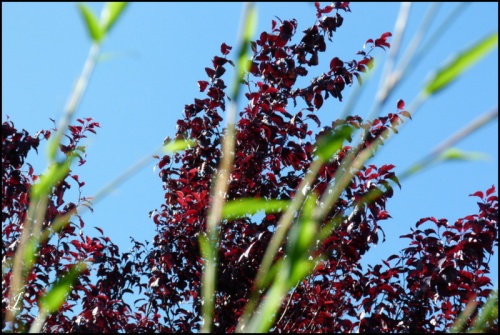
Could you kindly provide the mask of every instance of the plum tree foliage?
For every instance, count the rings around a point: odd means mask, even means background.
[[[407,247],[377,264],[362,268],[360,261],[370,248],[385,240],[381,223],[391,217],[385,206],[400,183],[391,163],[383,165],[363,164],[353,175],[334,202],[325,207],[326,196],[346,168],[346,161],[380,144],[411,116],[401,99],[387,115],[368,120],[354,114],[325,125],[322,119],[327,98],[342,100],[348,87],[362,82],[362,73],[369,71],[373,64],[372,49],[390,49],[390,32],[367,39],[364,49],[349,60],[322,57],[350,9],[348,3],[342,2],[323,7],[316,2],[317,21],[311,27],[299,32],[297,20],[273,20],[269,31],[262,32],[250,43],[251,63],[242,83],[246,100],[235,123],[234,158],[226,199],[280,200],[286,205],[300,193],[307,195],[297,215],[304,219],[292,227],[287,238],[282,241],[275,256],[269,281],[273,279],[280,263],[292,258],[292,264],[310,264],[310,274],[297,277],[275,314],[271,332],[434,332],[450,330],[462,311],[473,308],[465,319],[463,329],[469,329],[492,291],[488,264],[498,239],[498,200],[495,187],[471,194],[478,202],[478,212],[452,222],[442,218],[424,217],[408,233],[400,237],[408,241]],[[75,280],[62,306],[48,316],[41,330],[47,332],[190,332],[200,329],[202,321],[202,275],[206,261],[200,249],[200,236],[205,234],[213,180],[217,177],[225,132],[223,115],[230,100],[223,77],[228,66],[235,66],[230,58],[232,47],[224,43],[205,70],[207,77],[197,82],[204,96],[186,105],[177,123],[176,138],[190,139],[194,144],[183,151],[158,158],[159,180],[164,188],[163,204],[149,214],[158,231],[151,244],[133,240],[133,249],[123,253],[99,227],[97,237],[87,236],[84,220],[75,213],[66,226],[54,227],[55,220],[81,205],[92,206],[82,194],[85,183],[71,169],[53,188],[48,198],[42,228],[52,233],[51,237],[41,241],[33,267],[27,270],[23,295],[9,295],[12,277],[12,260],[19,245],[30,202],[30,190],[40,178],[26,159],[28,152],[37,149],[41,139],[49,139],[54,131],[43,130],[35,135],[17,129],[9,118],[2,125],[2,237],[3,273],[2,330],[23,331],[35,322],[38,301],[52,284],[76,263],[85,262],[89,265]],[[279,225],[283,210],[269,210],[263,214],[226,216],[219,225],[218,262],[214,296],[213,331],[234,332],[256,285],[255,279],[266,250]],[[79,148],[79,141],[100,126],[91,118],[81,118],[68,128],[68,144],[59,147],[68,156]],[[312,166],[318,162],[317,173],[307,188],[299,188]],[[80,196],[77,203],[65,201],[65,192],[72,187],[78,188]],[[133,307],[126,303],[123,296],[128,293],[138,295]],[[310,78],[312,67],[321,67],[323,74]],[[498,319],[487,324],[487,330],[498,331]],[[16,322],[6,322],[6,316],[16,311]],[[355,132],[363,134],[361,142],[352,139]],[[264,296],[270,291],[268,282],[263,288]]]

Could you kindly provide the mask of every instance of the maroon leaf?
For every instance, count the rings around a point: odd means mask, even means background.
[[[489,196],[495,192],[495,185],[491,185],[493,186],[486,191],[486,196]]]
[[[474,193],[469,195],[470,196],[476,196],[482,199],[484,198],[484,193],[482,191],[478,191]]]
[[[204,92],[207,87],[210,84],[206,81],[198,81],[199,90],[200,92]]]
[[[311,119],[316,122],[317,126],[320,127],[321,125],[321,123],[317,115],[313,114],[309,114],[305,117]]]
[[[213,78],[215,74],[215,70],[214,70],[210,68],[206,67],[205,70],[207,74],[210,78]]]
[[[230,52],[232,48],[233,47],[226,45],[228,44],[222,43],[221,46],[221,53],[224,55],[228,55]]]
[[[314,97],[314,105],[316,109],[320,109],[323,104],[323,98],[321,94],[315,94]]]
[[[330,65],[330,70],[332,71],[336,71],[343,67],[344,63],[337,57],[335,57],[331,60]]]

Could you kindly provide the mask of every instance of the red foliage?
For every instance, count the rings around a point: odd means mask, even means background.
[[[342,217],[342,223],[319,247],[327,259],[317,266],[314,274],[301,282],[288,294],[278,315],[273,332],[436,332],[446,330],[473,297],[482,305],[490,292],[488,261],[498,240],[498,202],[494,188],[472,194],[480,198],[479,213],[450,223],[430,217],[420,220],[410,234],[401,237],[410,239],[409,247],[364,271],[359,264],[361,257],[384,236],[379,222],[391,218],[385,204],[393,195],[393,185],[399,185],[392,163],[381,166],[369,165],[359,171],[331,209],[323,225],[336,214]],[[158,164],[165,191],[164,203],[150,215],[158,231],[151,246],[135,241],[131,253],[121,253],[99,227],[100,236],[94,238],[75,232],[84,226],[80,217],[42,246],[38,262],[28,283],[19,320],[27,326],[33,321],[36,299],[69,265],[81,260],[93,260],[93,266],[80,277],[62,309],[50,317],[43,330],[47,332],[192,332],[200,328],[200,284],[203,265],[197,238],[204,232],[210,199],[210,188],[221,155],[222,123],[227,98],[223,76],[230,61],[227,57],[232,48],[222,43],[221,52],[205,70],[208,78],[198,81],[199,91],[206,95],[185,106],[183,117],[177,121],[177,138],[194,139],[197,145],[181,153],[160,158]],[[247,105],[241,110],[237,124],[235,159],[227,200],[245,197],[272,199],[291,199],[316,154],[314,143],[322,136],[338,128],[347,126],[365,131],[365,142],[343,147],[321,169],[311,189],[320,196],[332,180],[347,154],[371,145],[409,116],[402,100],[397,102],[397,112],[369,121],[353,115],[318,129],[322,123],[315,110],[325,109],[329,96],[342,101],[342,91],[372,65],[371,50],[376,47],[389,48],[388,32],[366,42],[372,49],[358,52],[362,59],[345,62],[336,57],[326,60],[327,70],[304,87],[298,87],[298,77],[306,77],[310,67],[320,65],[320,54],[327,50],[326,37],[330,40],[343,21],[338,11],[350,12],[349,2],[323,7],[316,3],[317,17],[334,12],[332,16],[323,16],[292,45],[292,40],[297,32],[297,20],[272,21],[271,31],[262,33],[251,45],[253,56],[249,77],[245,80]],[[221,223],[219,251],[220,258],[214,318],[215,332],[233,332],[249,296],[260,261],[280,217],[278,213],[244,218]],[[2,233],[4,258],[13,256],[29,203],[28,192],[36,177],[31,166],[23,163],[29,150],[37,148],[39,141],[24,131],[18,132],[11,121],[2,124]],[[65,192],[70,186],[67,177],[72,177],[80,189],[85,184],[71,173],[54,189],[44,227],[49,227],[55,217],[86,201],[83,197],[75,204],[63,201]],[[70,128],[69,144],[61,148],[64,153],[75,149],[79,139],[99,125],[89,118]],[[11,305],[7,299],[10,271],[4,276],[2,317]],[[133,309],[122,300],[125,293],[140,294]],[[302,102],[306,105],[297,112],[296,105]],[[41,131],[47,139],[51,132]]]
[[[26,331],[36,316],[36,302],[59,277],[78,261],[92,261],[91,270],[81,274],[67,300],[58,312],[49,317],[42,331],[47,332],[114,332],[128,328],[130,321],[134,323],[133,329],[137,329],[137,323],[130,317],[131,309],[122,299],[125,293],[132,293],[130,287],[139,281],[134,271],[138,260],[130,260],[127,254],[120,253],[118,247],[103,235],[102,229],[97,228],[101,235],[97,237],[91,237],[81,233],[85,222],[76,214],[68,225],[39,247],[38,258],[27,283],[24,298],[9,303],[8,294],[12,272],[5,264],[2,286],[2,330]],[[51,132],[42,130],[33,138],[25,130],[17,131],[12,121],[7,121],[2,124],[2,253],[4,261],[14,257],[29,204],[29,193],[31,186],[38,178],[30,164],[24,162],[29,150],[38,148],[40,134],[49,139]],[[65,192],[72,186],[70,178],[75,181],[80,195],[84,182],[79,181],[79,177],[70,171],[66,177],[53,188],[48,204],[48,208],[43,225],[43,229],[49,229],[56,217],[63,215],[77,206],[88,203],[87,199],[80,197],[76,203],[64,201]],[[100,125],[89,118],[76,120],[82,125],[70,126],[69,144],[61,146],[62,152],[67,153],[76,148],[87,131],[93,132]],[[17,324],[6,324],[5,319],[8,308],[22,308]],[[80,156],[80,165],[86,162]]]

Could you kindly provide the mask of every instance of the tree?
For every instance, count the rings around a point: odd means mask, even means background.
[[[473,194],[481,199],[478,212],[452,223],[431,217],[423,218],[410,233],[401,237],[410,239],[409,247],[364,271],[358,261],[384,235],[380,222],[390,217],[385,205],[400,184],[392,164],[360,166],[359,170],[350,170],[362,153],[371,154],[411,116],[399,100],[392,113],[369,120],[353,115],[326,125],[321,122],[320,111],[327,98],[342,100],[345,87],[362,80],[361,74],[371,68],[373,48],[389,48],[389,32],[366,42],[369,48],[348,62],[335,57],[327,60],[325,73],[312,79],[310,84],[300,85],[300,77],[307,77],[313,67],[323,64],[320,55],[325,52],[330,39],[343,22],[342,14],[351,10],[346,2],[323,7],[316,3],[318,21],[303,33],[299,43],[291,44],[298,28],[295,20],[272,20],[271,31],[262,33],[251,45],[252,62],[244,82],[248,103],[240,112],[235,128],[234,166],[229,181],[227,200],[246,198],[289,201],[303,195],[304,201],[296,215],[298,219],[281,245],[274,260],[293,259],[299,273],[304,263],[313,266],[311,275],[290,276],[295,282],[276,314],[272,331],[320,332],[377,331],[422,332],[448,330],[470,301],[477,300],[477,305],[466,319],[465,326],[469,327],[491,292],[488,261],[498,237],[498,203],[494,187]],[[225,133],[222,116],[230,97],[222,77],[228,65],[235,65],[228,57],[232,48],[222,43],[221,52],[206,69],[208,79],[197,82],[205,97],[185,106],[183,118],[178,121],[177,139],[191,139],[197,144],[182,152],[159,158],[160,177],[165,187],[165,203],[150,216],[159,229],[152,246],[136,241],[133,253],[122,253],[100,229],[101,237],[93,238],[74,232],[85,225],[81,219],[64,227],[51,239],[41,243],[38,261],[30,274],[17,327],[28,326],[34,321],[33,307],[48,285],[79,261],[91,260],[96,278],[93,282],[88,269],[80,275],[66,301],[58,311],[48,318],[43,331],[138,331],[151,332],[191,331],[200,328],[202,303],[200,289],[206,260],[200,249],[200,236],[206,236],[207,214],[211,204],[211,188],[222,156],[229,154],[222,149]],[[219,259],[215,296],[214,331],[234,332],[256,285],[255,278],[267,247],[277,231],[283,212],[270,210],[263,215],[227,215],[220,225],[218,249]],[[28,151],[38,147],[38,137],[16,130],[12,122],[8,121],[2,125],[3,165],[2,185],[3,255],[12,258],[19,240],[29,203],[28,193],[37,177],[24,161]],[[69,177],[81,188],[84,184],[76,175],[69,173],[54,188],[49,199],[44,228],[52,227],[55,218],[77,206],[63,200]],[[89,118],[77,120],[80,125],[70,126],[69,144],[60,148],[68,156],[78,149],[78,141],[100,124]],[[324,196],[341,177],[352,173],[352,177],[330,205]],[[4,274],[2,317],[15,306],[8,296],[10,272]],[[139,290],[146,300],[136,302],[135,310],[123,302],[123,294]],[[301,184],[315,168],[317,173],[306,188]],[[72,318],[70,312],[78,302],[83,310]],[[355,131],[363,134],[362,142],[353,140]],[[279,272],[279,266],[274,266],[269,281]],[[498,330],[496,319],[488,328]],[[192,308],[182,308],[185,302],[192,303]],[[40,131],[48,139],[52,132]],[[81,196],[79,205],[89,200]],[[262,290],[270,292],[268,282]],[[310,258],[317,262],[301,262]]]

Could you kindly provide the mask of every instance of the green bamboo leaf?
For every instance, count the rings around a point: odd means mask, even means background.
[[[344,140],[351,141],[351,136],[354,130],[354,128],[349,125],[343,125],[333,130],[330,133],[326,134],[319,139],[316,145],[316,153],[320,159],[324,162],[328,161],[342,148]]]
[[[26,275],[30,272],[37,259],[37,253],[39,246],[39,238],[38,236],[34,236],[28,240],[26,244],[26,246],[23,257],[24,263],[24,268],[27,273],[23,274]]]
[[[111,29],[121,15],[128,4],[128,2],[107,2],[104,7],[101,13],[100,24],[102,30],[104,34],[107,34]]]
[[[102,29],[96,16],[90,8],[85,4],[79,2],[78,7],[83,18],[86,24],[87,29],[92,41],[96,43],[100,43],[104,37],[105,31]]]
[[[482,160],[487,159],[490,157],[482,153],[476,152],[466,152],[456,148],[449,148],[440,155],[437,159],[438,160],[444,161],[459,160],[471,161],[476,160]]]
[[[63,275],[54,285],[47,294],[40,298],[40,305],[41,309],[45,310],[48,314],[52,313],[56,311],[61,307],[72,287],[77,278],[81,273],[87,269],[87,264],[80,262],[70,268],[68,272]]]
[[[425,159],[413,165],[400,175],[400,178],[403,179],[420,172],[424,169],[432,165],[440,162],[453,161],[467,161],[482,160],[486,160],[491,158],[483,153],[475,152],[466,152],[456,148],[451,147],[453,148],[449,148],[438,155],[430,158]]]
[[[431,79],[428,85],[424,89],[424,95],[430,95],[435,94],[447,86],[467,69],[471,66],[476,63],[489,52],[498,44],[498,32],[496,32],[491,34],[474,45],[470,48],[461,53],[454,58],[446,65],[441,69],[437,71]]]
[[[496,290],[490,293],[490,297],[482,308],[482,310],[480,314],[474,323],[470,332],[473,333],[483,333],[489,331],[488,326],[494,324],[495,320],[498,320],[498,291]]]
[[[172,141],[168,141],[163,147],[163,151],[166,153],[171,153],[188,149],[195,146],[196,145],[196,141],[192,140],[174,140]]]
[[[290,257],[290,262],[292,262],[292,270],[295,265],[293,262],[304,259],[307,259],[309,248],[313,243],[318,234],[318,226],[313,217],[315,209],[316,209],[317,197],[315,193],[311,192],[304,203],[302,208],[302,212],[298,220],[292,227],[289,234],[287,249],[287,253]]]
[[[60,181],[66,176],[70,169],[70,163],[67,159],[63,164],[56,162],[52,163],[47,169],[40,177],[38,183],[34,184],[31,190],[31,195],[33,199],[38,199],[50,193],[50,191],[54,185],[55,185]]]
[[[274,199],[270,200],[262,199],[256,199],[247,198],[243,199],[228,201],[225,205],[222,211],[222,219],[227,219],[229,220],[247,216],[252,215],[260,211],[267,213],[281,212],[287,208],[290,202],[287,200],[278,200]]]
[[[51,163],[47,169],[40,177],[38,183],[34,184],[31,190],[31,195],[33,199],[38,199],[50,193],[51,189],[55,185],[65,177],[69,171],[72,163],[75,158],[81,156],[81,153],[85,152],[85,146],[80,146],[68,153],[65,159],[62,163],[56,162]]]
[[[315,265],[315,260],[311,259],[303,258],[294,261],[290,275],[288,279],[288,287],[290,288],[296,285],[313,272]]]

